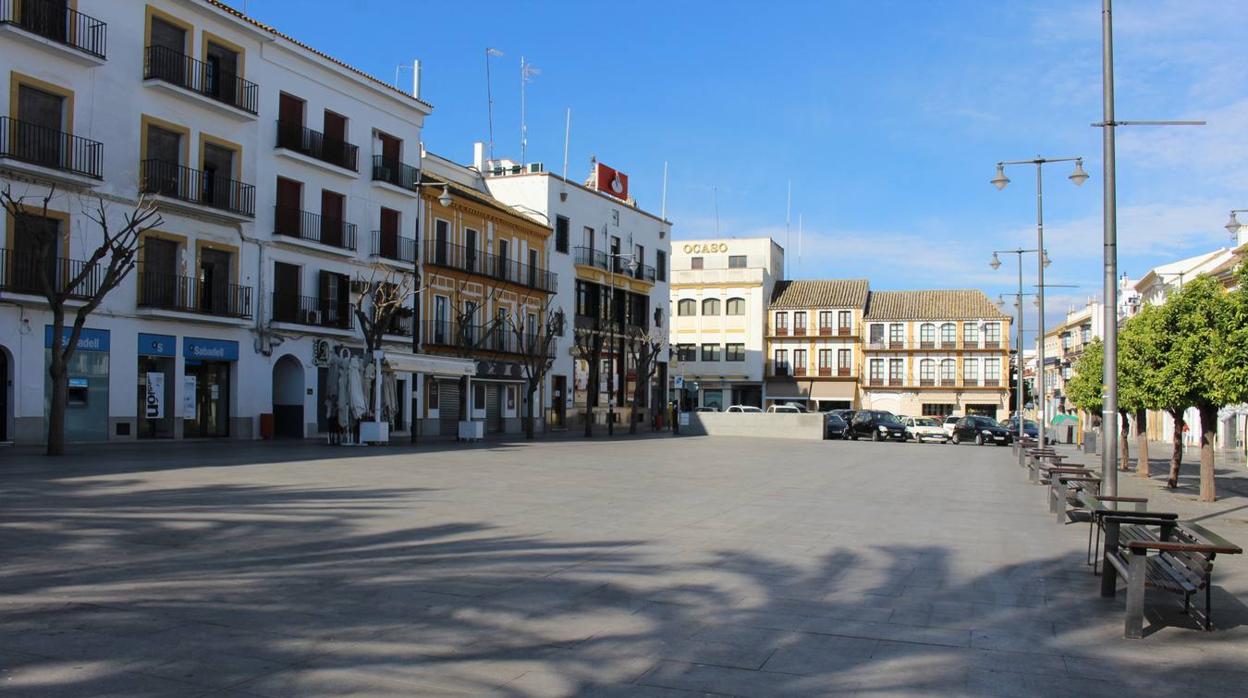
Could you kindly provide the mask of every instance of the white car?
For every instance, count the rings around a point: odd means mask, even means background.
[[[917,442],[934,441],[945,444],[951,437],[936,418],[928,417],[906,417],[901,421],[905,427],[906,438]]]
[[[956,424],[961,418],[959,415],[950,415],[945,417],[941,425],[943,430],[948,438],[952,438]]]
[[[762,413],[762,410],[758,407],[746,405],[731,405],[723,411],[726,413]]]
[[[801,414],[807,411],[796,405],[790,404],[778,404],[769,406],[766,411],[768,413],[780,413]]]

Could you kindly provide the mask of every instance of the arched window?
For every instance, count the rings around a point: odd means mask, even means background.
[[[935,361],[932,359],[922,359],[920,362],[920,380],[929,385],[935,380]]]
[[[720,314],[720,303],[719,299],[713,298],[709,298],[702,301],[702,315],[707,316],[716,316]]]
[[[956,325],[953,323],[945,323],[941,325],[940,332],[940,340],[942,344],[952,345],[956,343]]]
[[[726,315],[733,316],[740,316],[745,314],[745,300],[742,298],[731,298],[727,300],[725,305]]]
[[[935,325],[931,323],[923,323],[920,328],[920,339],[921,345],[930,347],[935,341]]]
[[[692,316],[696,315],[696,301],[692,299],[683,299],[678,301],[677,310],[679,316]]]
[[[941,361],[940,370],[940,375],[942,383],[946,381],[953,382],[956,378],[956,361],[953,359],[945,359]]]

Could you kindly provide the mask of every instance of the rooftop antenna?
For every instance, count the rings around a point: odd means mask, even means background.
[[[663,179],[661,203],[661,219],[666,221],[666,205],[668,176],[668,162],[665,160],[663,170]]]
[[[526,156],[527,144],[527,128],[525,112],[526,105],[525,96],[525,90],[526,86],[540,71],[530,63],[526,62],[523,55],[520,60],[521,86],[521,137],[520,141],[521,153],[521,167],[527,164]]]
[[[485,62],[487,82],[487,114],[489,129],[488,151],[490,160],[494,160],[494,138],[492,116],[492,106],[493,108],[491,77],[490,70],[490,58],[493,56],[501,57],[505,54],[499,50],[487,47],[485,50]]]
[[[561,200],[566,200],[566,188],[568,161],[568,154],[570,135],[571,110],[569,106],[566,110],[565,129],[565,139],[563,153],[563,163],[561,189]]]

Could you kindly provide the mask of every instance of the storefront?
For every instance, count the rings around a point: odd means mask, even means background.
[[[138,333],[138,364],[137,377],[138,391],[137,438],[144,439],[175,438],[175,410],[173,409],[176,371],[176,336]]]
[[[108,441],[109,411],[110,335],[108,330],[82,328],[76,348],[67,365],[68,387],[65,427],[66,440],[72,442]],[[45,397],[44,423],[49,425],[52,390],[52,382],[47,377],[47,371],[51,364],[51,352],[53,345],[53,327],[47,324],[45,331],[44,393]],[[71,332],[71,328],[64,328],[61,343],[67,342]]]
[[[231,381],[234,365],[238,360],[239,353],[237,341],[184,337],[183,342],[183,353],[185,365],[183,381],[183,403],[184,437],[189,438],[214,437],[228,437],[231,413]]]

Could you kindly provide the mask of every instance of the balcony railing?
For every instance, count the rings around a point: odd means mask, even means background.
[[[957,383],[956,379],[948,378],[942,378],[940,381],[940,385],[943,387],[955,387]]]
[[[901,340],[890,340],[888,344],[888,349],[905,349],[905,342]]]
[[[575,253],[575,264],[594,267],[607,270],[607,257],[606,253],[585,247],[576,247],[574,251]]]
[[[419,190],[420,169],[380,155],[373,155],[372,177],[373,181],[382,181],[414,192]]]
[[[965,378],[962,383],[963,386],[973,387],[977,387],[980,383],[979,378]]]
[[[407,337],[412,337],[414,330],[414,317],[409,309],[407,311],[394,313],[390,318],[385,330],[385,334]]]
[[[983,385],[987,387],[999,387],[1000,383],[999,379],[983,379]]]
[[[776,326],[772,328],[772,333],[776,336],[789,336],[789,330],[787,326]]]
[[[928,340],[920,340],[920,349],[931,349],[935,348],[935,342]]]
[[[631,274],[627,271],[627,263],[621,257],[614,257],[606,252],[600,251],[585,247],[576,247],[575,252],[575,264],[594,267],[606,271],[610,271],[654,284],[657,278],[657,272],[654,266],[639,263]]]
[[[197,60],[178,51],[164,46],[152,45],[145,50],[144,79],[160,80],[185,89],[252,114],[258,114],[258,85],[208,63]]]
[[[829,377],[833,375],[833,369],[830,367],[824,367],[822,366],[818,368],[818,375],[821,377]]]
[[[842,377],[846,377],[851,375],[851,369],[848,367],[838,367],[837,371],[837,375]]]
[[[479,251],[474,248],[431,240],[427,240],[424,260],[425,264],[454,269],[532,288],[549,293],[554,293],[557,289],[556,275],[552,272],[496,255]]]
[[[882,350],[887,348],[887,344],[883,341],[868,341],[867,345],[867,349],[872,350]]]
[[[169,273],[144,271],[138,273],[138,306],[237,318],[252,318],[252,287],[228,283],[217,283],[205,284],[198,278]]]
[[[807,368],[804,366],[797,366],[793,368],[793,376],[805,376],[807,373]]]
[[[903,385],[903,378],[888,378],[888,385],[891,387],[899,387]]]
[[[942,340],[940,344],[940,349],[956,349],[957,345],[956,341],[946,341]]]
[[[848,326],[839,326],[837,329],[837,334],[841,336],[847,336],[852,334],[852,328]]]
[[[402,237],[397,232],[376,230],[372,234],[372,256],[409,263],[414,263],[416,259],[417,248],[415,239]]]
[[[431,320],[422,324],[422,340],[424,344],[431,346],[453,347],[465,352],[489,352],[519,355],[525,355],[537,349],[538,335],[527,335],[523,338],[517,337],[511,327],[503,324],[485,325],[461,323],[451,320]],[[555,347],[552,342],[547,351],[553,355]]]
[[[333,247],[349,250],[356,250],[356,225],[338,219],[330,218],[293,208],[275,207],[274,234],[306,240]]]
[[[255,187],[209,171],[196,170],[168,161],[149,159],[141,162],[140,192],[160,195],[203,206],[247,216],[254,216],[255,198]]]
[[[871,386],[881,386],[885,385],[885,379],[881,378],[876,378],[872,377],[874,378],[869,378],[868,383]]]
[[[44,290],[38,255],[28,252],[22,253],[7,249],[0,249],[0,290],[18,293],[44,296]],[[45,262],[48,279],[52,282],[54,290],[63,290],[87,267],[85,261],[62,258],[52,258]],[[95,295],[99,289],[102,271],[99,265],[95,265],[79,284],[68,290],[68,296],[72,298],[86,298]]]
[[[39,125],[6,117],[0,117],[0,157],[12,158],[40,166],[99,179],[102,178],[102,143],[83,138]]]
[[[51,41],[65,45],[101,59],[105,58],[107,25],[103,22],[68,7],[66,1],[56,2],[50,0],[0,0],[0,24],[12,24]]]
[[[821,325],[819,328],[819,336],[831,336],[833,333],[833,327],[829,326],[825,326]]]
[[[936,380],[933,378],[921,378],[919,383],[920,387],[932,387],[936,385]]]
[[[339,167],[358,172],[358,147],[347,142],[328,137],[321,133],[304,127],[299,124],[277,121],[277,147],[291,150]]]
[[[807,336],[807,327],[804,325],[795,325],[793,328],[793,336]]]
[[[272,317],[274,321],[341,329],[352,329],[354,322],[351,307],[345,300],[332,300],[275,291],[272,295]]]
[[[985,340],[983,344],[985,349],[996,349],[1000,348],[1000,341]]]

